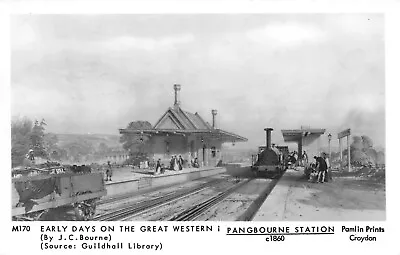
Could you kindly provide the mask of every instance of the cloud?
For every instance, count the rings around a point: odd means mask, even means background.
[[[32,45],[33,44],[38,40],[37,36],[33,28],[28,24],[22,24],[17,28],[19,29],[12,29],[11,32],[12,44],[13,49],[17,49]]]
[[[101,44],[103,46],[107,49],[112,50],[124,50],[137,49],[150,51],[152,50],[169,49],[179,44],[183,44],[193,42],[195,38],[192,34],[185,34],[181,35],[166,37],[158,39],[142,37],[126,36],[122,36],[111,39]]]
[[[353,36],[359,37],[360,36],[370,37],[375,36],[379,36],[383,38],[383,33],[384,29],[383,28],[384,24],[383,19],[383,14],[372,14],[370,15],[342,15],[338,18],[330,18],[329,21],[336,30],[343,33],[347,33]]]
[[[281,23],[272,23],[260,28],[252,30],[247,33],[247,37],[251,40],[257,43],[266,43],[271,45],[280,46],[295,46],[303,43],[307,43],[320,42],[325,40],[325,33],[321,30],[315,26],[305,24],[297,23],[283,22]]]
[[[351,128],[353,135],[368,135],[373,141],[375,145],[385,146],[385,130],[386,126],[385,121],[385,108],[383,107],[377,109],[373,112],[355,108],[353,110],[349,111],[339,127],[338,131],[342,130],[346,128]]]
[[[84,16],[74,17],[75,23],[60,16],[57,25],[48,20],[20,24],[14,28],[13,42],[24,47],[12,51],[12,112],[54,119],[48,128],[58,132],[115,132],[132,120],[148,120],[153,124],[167,108],[173,104],[173,83],[182,84],[181,99],[183,109],[193,112],[198,111],[207,121],[211,120],[210,109],[218,109],[218,119],[220,127],[249,138],[248,147],[253,147],[264,141],[263,127],[274,126],[274,140],[281,141],[280,128],[297,128],[303,125],[325,128],[333,132],[349,123],[356,133],[358,128],[364,133],[379,141],[381,133],[373,130],[381,130],[381,121],[368,121],[368,116],[379,117],[376,113],[377,109],[384,109],[384,45],[380,37],[384,33],[380,26],[383,21],[374,15],[368,22],[369,15],[356,17],[357,21],[345,20],[349,17],[341,15],[258,15],[254,16],[228,15],[205,16],[192,15],[183,22],[179,16],[157,16],[157,20],[142,20],[133,15],[127,23],[118,15],[112,19],[101,15],[94,19]],[[50,104],[42,104],[46,97],[51,97]],[[364,37],[352,31],[361,30]],[[377,23],[372,26],[368,25],[371,19]],[[352,123],[352,118],[362,120]],[[65,127],[64,122],[74,123]]]

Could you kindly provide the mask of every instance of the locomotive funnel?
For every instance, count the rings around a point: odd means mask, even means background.
[[[271,133],[273,129],[271,128],[267,128],[263,129],[266,131],[266,145],[267,149],[271,149]]]

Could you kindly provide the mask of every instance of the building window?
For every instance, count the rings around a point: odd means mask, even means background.
[[[213,147],[211,147],[211,153],[213,158],[216,157],[216,149],[213,145]]]
[[[169,142],[166,142],[166,154],[169,155]]]

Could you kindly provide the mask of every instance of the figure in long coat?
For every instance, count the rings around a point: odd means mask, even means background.
[[[180,154],[178,160],[179,170],[182,170],[183,168],[183,158],[181,156]]]
[[[176,156],[174,156],[174,170],[177,171],[179,170],[178,161]]]
[[[155,173],[158,174],[156,173],[161,173],[161,159],[158,159],[157,163],[156,164],[156,168]]]
[[[170,167],[169,168],[170,170],[174,170],[174,165],[175,159],[174,161],[174,156],[172,156],[170,162]]]

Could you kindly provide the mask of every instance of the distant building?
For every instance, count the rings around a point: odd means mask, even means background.
[[[149,142],[151,149],[148,153],[157,160],[159,158],[165,161],[170,159],[172,155],[180,155],[189,162],[192,159],[197,158],[201,166],[215,166],[221,159],[221,147],[223,143],[231,143],[248,141],[247,139],[239,135],[226,131],[217,128],[216,121],[217,110],[212,110],[212,126],[208,123],[197,113],[192,113],[185,111],[181,108],[179,97],[181,85],[174,85],[175,97],[174,106],[167,109],[154,126],[150,129],[119,129],[121,134],[143,135],[149,137]]]
[[[105,154],[102,158],[99,163],[107,163],[108,161],[112,164],[121,164],[125,162],[130,157],[128,152],[124,150],[119,150],[117,151],[112,151]]]

